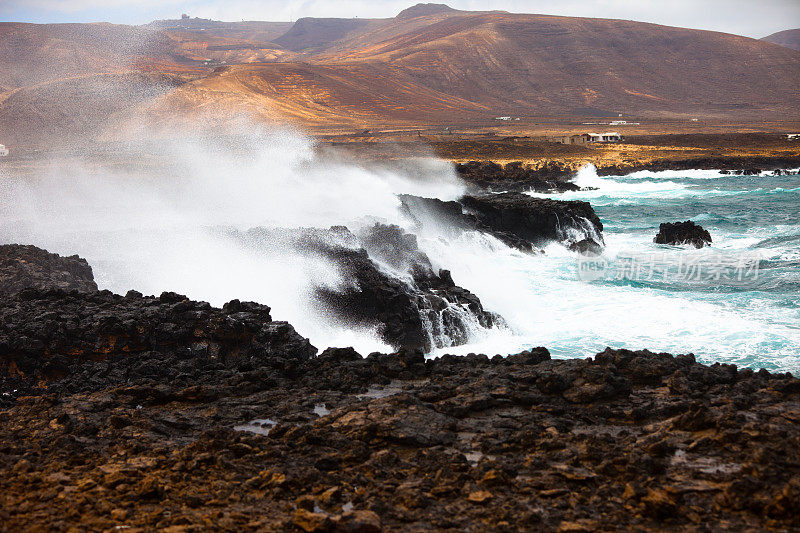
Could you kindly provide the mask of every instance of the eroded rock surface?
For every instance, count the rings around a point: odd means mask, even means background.
[[[375,328],[386,343],[396,349],[409,348],[429,349],[464,344],[475,330],[504,324],[502,317],[485,309],[476,295],[456,285],[448,270],[435,271],[426,255],[419,250],[415,236],[394,225],[376,224],[353,234],[345,227],[334,227],[329,229],[273,230],[259,228],[248,231],[246,238],[250,244],[287,247],[323,258],[338,268],[347,285],[336,287],[321,285],[316,288],[317,303],[337,320],[358,327]]]
[[[197,386],[151,375],[104,389],[70,393],[56,381],[0,410],[0,515],[9,530],[34,527],[60,530],[79,523],[89,529],[182,527],[248,531],[448,530],[457,531],[705,529],[711,523],[717,530],[790,529],[798,526],[800,477],[800,381],[792,377],[695,362],[693,357],[609,349],[592,359],[551,360],[546,350],[539,348],[506,358],[476,355],[425,360],[418,352],[362,357],[350,349],[332,349],[286,366],[285,358],[269,356],[251,369],[226,373],[203,366],[203,358],[187,358],[188,365],[197,362]],[[112,357],[104,371],[113,373],[126,359]],[[255,430],[257,420],[272,420],[269,432]],[[84,363],[98,372],[97,361]]]
[[[8,244],[0,246],[0,295],[11,295],[25,288],[32,287],[42,289],[48,288],[83,291],[96,291],[98,287],[94,281],[92,270],[86,260],[75,255],[68,257],[63,257],[30,245]]]
[[[552,360],[544,347],[503,358],[475,354],[427,359],[417,349],[363,357],[351,348],[329,348],[320,354],[288,324],[272,321],[267,306],[233,300],[220,310],[173,293],[151,296],[27,288],[0,300],[0,526],[4,530],[85,530],[362,531],[483,531],[708,530],[792,530],[800,527],[800,380],[789,375],[697,363],[694,356],[607,349],[590,359]],[[415,256],[412,240],[391,227],[377,227],[388,234],[369,246],[399,238],[398,246],[372,252],[399,266]]]
[[[456,201],[445,201],[400,194],[403,212],[413,220],[422,225],[450,228],[455,232],[469,230],[480,231],[494,236],[511,247],[530,252],[552,241],[564,242],[568,245],[587,239],[593,240],[599,247],[603,245],[602,224],[589,203],[580,201],[567,201],[537,198],[521,193],[508,192],[500,194],[467,195]]]
[[[579,190],[581,188],[570,181],[575,175],[574,169],[556,162],[551,161],[539,168],[532,168],[520,162],[513,162],[501,165],[491,161],[471,161],[456,165],[456,171],[467,183],[482,190],[499,192],[514,191],[561,192]]]
[[[503,193],[498,194],[463,197],[460,202],[469,213],[475,215],[481,225],[498,231],[510,233],[535,245],[540,245],[550,241],[560,241],[567,240],[578,241],[588,237],[602,242],[602,223],[589,203],[575,200],[569,201],[536,198],[520,193]]]

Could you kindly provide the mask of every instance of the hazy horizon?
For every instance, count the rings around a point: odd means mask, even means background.
[[[212,0],[0,0],[0,21],[42,23],[87,22],[106,22],[126,24],[144,24],[154,20],[180,18],[181,14],[224,21],[292,21],[302,17],[388,18],[415,4],[414,0],[349,0],[333,3],[320,0],[296,0],[288,2],[273,0],[236,0],[224,2]],[[676,0],[668,4],[627,0],[568,0],[556,6],[543,0],[453,0],[445,3],[453,8],[472,11],[505,10],[510,12],[634,20],[672,26],[718,31],[759,38],[784,30],[800,27],[800,2],[793,0],[706,0],[701,9],[692,0]]]

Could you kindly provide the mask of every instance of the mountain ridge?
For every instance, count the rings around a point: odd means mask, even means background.
[[[795,50],[800,51],[800,28],[796,28],[777,32],[763,38],[761,40],[789,48]]]
[[[356,129],[376,124],[452,124],[456,121],[489,121],[498,116],[557,117],[630,116],[657,119],[770,120],[800,117],[800,52],[770,42],[724,33],[671,27],[632,21],[484,11],[458,11],[438,4],[414,6],[389,19],[299,19],[295,24],[250,22],[226,23],[197,19],[162,21],[145,26],[98,24],[44,25],[0,23],[0,58],[8,67],[0,75],[0,135],[9,138],[3,128],[16,128],[14,138],[35,140],[40,133],[35,126],[56,104],[51,91],[61,83],[90,107],[93,93],[106,111],[112,109],[108,94],[96,93],[100,74],[122,75],[131,71],[172,76],[176,81],[143,89],[158,77],[136,78],[140,93],[120,89],[130,105],[106,114],[96,113],[94,130],[86,113],[79,112],[81,128],[67,128],[90,138],[100,132],[123,130],[112,121],[138,115],[166,122],[209,112],[221,118],[244,111],[259,117],[282,117],[303,126]]]

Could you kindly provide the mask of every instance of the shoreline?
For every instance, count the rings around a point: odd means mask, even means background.
[[[0,518],[11,529],[35,528],[65,530],[76,524],[95,529],[348,532],[529,530],[590,531],[623,527],[635,531],[686,529],[789,529],[800,525],[800,379],[789,374],[697,362],[694,356],[608,348],[592,357],[554,360],[543,346],[506,357],[474,354],[426,359],[421,350],[400,348],[394,353],[361,354],[345,346],[318,351],[287,322],[273,321],[267,305],[233,300],[219,308],[169,292],[153,298],[130,290],[125,296],[97,290],[89,264],[76,256],[63,258],[32,247],[18,247],[23,261],[0,263]],[[405,209],[419,220],[434,209],[456,227],[480,228],[524,249],[540,237],[552,240],[550,214],[562,209],[592,219],[589,203],[538,199],[511,193],[462,197],[458,203],[404,195]],[[535,180],[541,187],[566,187],[573,170],[553,163],[540,171],[505,165],[480,186]],[[436,293],[446,289],[480,311],[480,302],[464,288],[455,286],[448,270],[420,276]],[[425,263],[399,228],[374,226],[404,245],[395,248]],[[344,256],[368,280],[376,277],[365,254]],[[394,285],[380,278],[380,290]],[[334,258],[342,251],[324,247]]]
[[[514,530],[529,529],[584,531],[623,526],[634,530],[701,529],[711,522],[722,530],[796,527],[800,454],[800,380],[789,375],[743,369],[727,364],[701,365],[691,356],[608,349],[589,359],[552,360],[544,347],[506,357],[470,354],[426,360],[420,351],[362,356],[349,348],[331,348],[315,356],[286,323],[269,322],[268,307],[233,300],[219,310],[168,292],[157,298],[96,292],[26,289],[11,299],[22,313],[55,309],[88,325],[73,342],[86,348],[100,347],[103,354],[76,361],[41,387],[0,405],[0,513],[7,527],[64,529],[78,521],[91,529],[179,527],[188,530],[210,528],[227,531],[409,531],[424,528],[446,531]],[[146,323],[146,316],[160,316],[158,328],[139,334],[140,349],[120,334],[126,321]],[[31,321],[28,329],[46,331],[46,316]]]
[[[89,265],[77,256],[61,257],[18,246],[26,261],[6,264],[0,273],[5,285],[0,315],[0,516],[7,527],[65,530],[77,523],[92,529],[143,529],[329,532],[535,530],[582,531],[624,527],[636,531],[715,528],[725,530],[793,528],[800,519],[800,379],[789,374],[697,362],[693,356],[607,348],[593,357],[554,360],[543,346],[505,357],[472,354],[428,359],[417,349],[363,356],[351,348],[330,348],[320,353],[287,322],[273,321],[268,306],[233,300],[218,308],[169,292],[153,298],[130,290],[125,296],[97,290]]]

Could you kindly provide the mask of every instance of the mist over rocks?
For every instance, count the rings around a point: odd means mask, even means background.
[[[551,241],[561,241],[567,239],[580,240],[586,237],[593,237],[602,242],[602,223],[589,203],[577,200],[565,201],[537,198],[523,194],[510,192],[498,194],[474,196],[465,196],[459,201],[467,210],[475,215],[481,224],[496,230],[511,233],[532,243],[538,245]],[[580,239],[575,239],[575,235],[579,235]]]
[[[603,242],[601,221],[588,202],[574,200],[568,201],[537,198],[519,192],[504,192],[506,193],[465,195],[456,201],[445,201],[404,194],[399,196],[402,203],[402,210],[413,220],[423,226],[427,224],[438,224],[460,231],[469,230],[480,231],[492,235],[511,247],[531,253],[551,241],[566,241],[567,245],[588,239],[601,248]]]
[[[429,259],[418,247],[416,237],[402,230],[399,226],[377,223],[353,233],[340,225],[327,230],[306,228],[296,230],[261,228],[250,229],[243,237],[252,246],[270,246],[293,247],[322,257],[338,267],[344,285],[332,287],[321,284],[315,288],[315,300],[322,310],[338,322],[356,327],[375,328],[382,339],[395,348],[428,350],[467,343],[477,328],[501,327],[504,323],[500,316],[484,309],[478,297],[467,290],[456,285],[447,270],[434,271]]]
[[[30,245],[7,244],[0,246],[0,296],[13,294],[25,288],[76,290],[84,292],[96,291],[98,287],[94,280],[92,269],[86,260],[75,255],[66,258]]]

